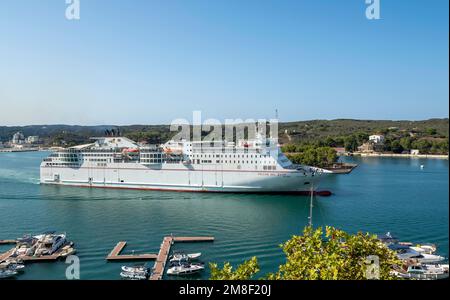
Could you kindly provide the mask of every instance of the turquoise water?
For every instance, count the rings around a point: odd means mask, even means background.
[[[119,270],[122,263],[108,263],[104,259],[119,240],[126,240],[129,244],[125,250],[148,253],[157,252],[164,235],[211,235],[217,237],[214,243],[175,244],[174,248],[203,253],[203,261],[238,263],[253,256],[257,256],[261,266],[261,275],[276,270],[278,265],[283,262],[283,254],[278,245],[300,231],[306,225],[309,208],[309,198],[298,196],[184,193],[117,190],[45,186],[39,185],[39,163],[47,153],[0,153],[0,239],[16,238],[26,233],[38,233],[48,230],[67,232],[69,238],[75,242],[81,264],[81,279],[119,279]],[[313,221],[316,226],[328,224],[353,232],[360,231],[383,233],[390,231],[407,241],[437,243],[441,254],[448,257],[449,195],[449,168],[447,160],[434,160],[375,158],[345,158],[360,165],[349,175],[337,175],[322,183],[321,189],[331,189],[335,194],[330,197],[317,198],[315,202]],[[28,266],[25,273],[17,279],[64,279],[66,264],[62,261],[55,263],[35,263]],[[207,271],[195,278],[208,278]],[[11,246],[0,246],[1,253]]]

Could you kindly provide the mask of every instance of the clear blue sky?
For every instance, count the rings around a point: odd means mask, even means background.
[[[370,119],[424,119],[434,117],[448,117],[449,79],[448,0],[381,0],[381,19],[369,21],[365,16],[365,0],[303,0],[291,1],[239,0],[215,1],[181,0],[81,0],[81,18],[78,22],[65,20],[66,0],[0,0],[0,125],[55,124],[147,124],[168,123],[175,118],[191,118],[193,110],[202,110],[204,118],[271,118],[277,107],[281,121],[345,118]]]

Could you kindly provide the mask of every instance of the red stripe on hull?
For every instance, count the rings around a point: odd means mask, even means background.
[[[260,194],[293,195],[297,195],[308,196],[311,194],[310,191],[226,191],[208,190],[174,189],[150,188],[143,188],[141,187],[137,188],[129,187],[107,186],[99,186],[63,184],[45,184],[48,185],[59,186],[78,187],[89,188],[112,189],[138,190],[145,191],[152,191],[173,192],[182,193],[180,192],[201,193],[224,193],[247,194]],[[323,196],[330,196],[333,194],[329,191],[314,191],[314,195]]]

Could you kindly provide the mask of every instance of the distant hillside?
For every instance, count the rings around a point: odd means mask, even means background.
[[[448,139],[449,133],[449,118],[443,119],[432,119],[421,121],[397,121],[375,120],[357,120],[347,119],[302,121],[281,123],[279,125],[279,132],[280,142],[285,143],[313,142],[323,140],[329,137],[343,137],[359,133],[360,134],[389,133],[393,136],[403,136],[410,133],[417,134],[422,137],[438,139]],[[97,136],[103,136],[106,130],[110,130],[119,128],[121,134],[135,140],[146,140],[152,143],[164,142],[175,134],[169,131],[169,125],[141,125],[117,126],[111,125],[89,126],[54,125],[32,125],[30,126],[0,126],[0,141],[4,142],[10,140],[15,132],[21,131],[25,136],[36,135],[41,137],[45,145],[73,145],[81,143],[88,142],[90,137]]]
[[[426,133],[433,129],[437,132],[434,135],[445,138],[449,137],[449,118],[443,119],[432,119],[420,121],[399,121],[377,120],[359,120],[347,119],[325,120],[319,120],[303,121],[284,123],[280,124],[280,139],[284,142],[289,142],[288,135],[291,139],[291,142],[297,142],[301,140],[309,140],[313,141],[319,139],[330,137],[345,136],[357,133],[373,134],[378,133],[386,134],[388,132],[399,132]],[[288,136],[284,134],[287,129]]]

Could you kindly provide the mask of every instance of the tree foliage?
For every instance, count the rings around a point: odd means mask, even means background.
[[[256,257],[252,257],[251,259],[246,261],[240,265],[234,270],[229,262],[225,262],[223,268],[219,268],[217,264],[213,263],[209,264],[211,272],[210,280],[250,280],[259,271],[259,267],[258,262]]]
[[[293,163],[319,167],[325,167],[337,161],[337,153],[333,148],[329,147],[321,147],[305,146],[300,147],[296,147],[294,151],[299,151],[296,153],[287,155],[288,157]]]
[[[353,235],[332,227],[326,227],[324,234],[322,227],[315,229],[308,226],[304,230],[302,235],[294,236],[281,246],[286,256],[286,262],[280,266],[277,272],[266,275],[265,279],[277,280],[367,280],[368,263],[367,258],[373,256],[379,257],[379,280],[396,279],[390,272],[393,267],[400,264],[395,253],[378,240],[374,235],[359,233]],[[211,279],[250,279],[257,271],[257,261],[255,257],[241,265],[233,272],[231,266],[226,263],[223,269],[218,269],[216,264],[211,264]]]

